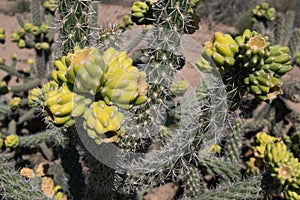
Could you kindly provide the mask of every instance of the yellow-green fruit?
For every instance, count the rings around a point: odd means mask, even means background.
[[[30,90],[28,96],[28,103],[30,106],[34,106],[37,105],[38,102],[40,102],[40,96],[41,98],[43,94],[42,89],[38,88],[33,88],[35,89]]]
[[[55,64],[56,70],[53,70],[52,73],[52,78],[54,81],[60,85],[61,85],[66,82],[67,82],[67,80],[66,76],[68,68],[70,64],[70,59],[65,56],[64,56],[59,60],[55,61]]]
[[[150,21],[146,18],[150,16],[149,9],[149,7],[147,3],[145,2],[137,1],[135,2],[134,2],[132,7],[131,10],[131,17],[132,21],[139,25],[145,24],[144,25],[151,23],[150,22]]]
[[[123,109],[129,109],[135,105],[139,105],[147,101],[146,92],[147,94],[148,85],[146,82],[146,74],[143,72],[138,70],[136,67],[132,66],[132,59],[127,57],[126,52],[119,52],[111,48],[104,53],[103,57],[105,61],[108,65],[108,69],[105,76],[103,87],[101,91],[101,95],[105,101],[109,105],[115,105]]]
[[[44,22],[42,22],[42,23],[39,28],[40,28],[40,30],[42,33],[47,34],[49,31],[49,26]]]
[[[87,47],[83,49],[75,49],[74,54],[70,54],[68,57],[70,58],[70,66],[68,69],[66,76],[68,82],[74,85],[74,92],[87,93],[94,95],[99,92],[103,78],[103,76],[107,69],[108,65],[104,61],[98,50],[95,48],[91,48]]]
[[[20,38],[24,38],[26,32],[25,29],[21,28],[20,27],[17,31],[17,33]]]
[[[21,100],[21,98],[19,97],[14,97],[10,102],[9,104],[11,109],[11,110],[15,110],[16,109],[20,106]]]
[[[288,189],[287,189],[283,191],[284,195],[284,196],[286,200],[299,200],[300,198],[300,190],[296,191]]]
[[[235,64],[235,56],[238,51],[238,46],[237,44],[232,37],[228,34],[223,34],[220,32],[216,32],[214,35],[208,42],[204,43],[204,48],[207,55],[212,58],[212,60],[216,63],[217,67],[225,67],[225,71]]]
[[[262,160],[259,158],[251,157],[249,161],[246,162],[246,168],[247,168],[246,170],[248,174],[256,175],[260,173],[260,169],[259,168],[262,164]]]
[[[118,137],[125,132],[122,128],[122,125],[125,119],[122,113],[118,111],[118,108],[114,106],[109,106],[103,101],[99,101],[91,104],[91,106],[85,111],[84,116],[85,120],[83,125],[87,132],[88,136],[95,140],[96,144],[111,142],[115,142],[120,138]]]
[[[37,35],[41,33],[41,31],[39,27],[34,25],[31,27],[30,26],[30,31],[33,35]]]
[[[10,135],[9,135],[5,138],[4,142],[6,147],[15,148],[19,145],[19,139],[18,135],[12,134]]]
[[[18,47],[21,48],[21,49],[26,47],[26,43],[24,39],[20,39],[17,44]]]
[[[0,29],[0,34],[5,34],[5,29],[1,28]]]
[[[265,151],[265,160],[271,165],[275,166],[280,164],[280,162],[284,162],[288,160],[288,158],[289,160],[291,155],[289,151],[287,151],[286,145],[282,142],[281,141],[274,143],[270,143],[266,144]]]
[[[279,139],[275,137],[269,135],[265,132],[260,132],[255,135],[255,140],[257,144],[251,148],[255,151],[254,152],[255,157],[262,158],[265,156],[265,148],[266,144],[273,143],[276,141],[279,141]]]
[[[81,116],[84,112],[86,107],[91,103],[91,100],[85,98],[85,97],[78,94],[74,93],[69,90],[68,86],[64,85],[62,87],[57,90],[52,90],[47,93],[46,104],[46,105],[49,109],[51,112],[53,117],[53,121],[58,125],[64,125],[69,127],[70,126],[74,125],[75,121],[72,117],[77,117]]]
[[[10,37],[10,40],[13,42],[18,42],[20,40],[20,36],[16,33],[12,33]]]

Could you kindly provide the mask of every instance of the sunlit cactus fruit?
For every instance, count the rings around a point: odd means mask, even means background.
[[[12,148],[16,148],[19,144],[19,136],[15,134],[11,134],[7,136],[6,137],[4,141],[6,147]]]
[[[284,191],[284,195],[285,199],[290,200],[299,200],[300,198],[300,190],[296,190],[288,189]]]
[[[260,71],[255,71],[247,76],[244,80],[244,82],[247,86],[246,88],[248,92],[255,95],[258,100],[264,101],[268,100],[271,101],[277,97],[278,95],[283,93],[282,88],[281,90],[282,85],[282,81],[279,78],[273,77],[268,73],[263,70],[258,70]]]
[[[291,158],[291,152],[288,151],[286,145],[281,141],[277,141],[279,142],[265,144],[267,145],[265,147],[265,153],[264,151],[265,156],[265,160],[272,165],[278,165],[282,162],[285,162]]]
[[[34,26],[32,23],[25,23],[24,25],[24,29],[26,32],[30,32]]]
[[[20,106],[21,102],[21,98],[19,97],[14,97],[10,102],[10,106],[11,110],[15,110]]]
[[[104,73],[106,72],[108,66],[105,64],[104,60],[96,48],[87,48],[81,49],[76,49],[72,55],[71,53],[70,60],[70,66],[68,69],[66,76],[68,82],[74,85],[74,91],[81,93],[88,93],[92,95],[96,95],[100,90],[101,85]]]
[[[262,68],[266,70],[268,70],[274,73],[276,75],[275,76],[279,77],[290,71],[292,69],[290,52],[288,47],[287,46],[283,46],[276,44],[278,45],[271,46],[270,49],[270,53],[269,57],[265,60],[265,64]]]
[[[256,145],[252,146],[252,148],[254,152],[255,157],[262,158],[264,158],[265,154],[265,150],[266,144],[273,143],[277,141],[279,141],[279,139],[275,137],[269,135],[265,132],[258,132],[255,137]]]
[[[228,66],[229,68],[235,65],[235,56],[238,51],[238,46],[237,44],[232,37],[228,34],[223,34],[220,32],[216,32],[214,35],[208,42],[204,43],[204,46],[205,52],[208,56],[212,58],[216,65],[223,70],[227,71]]]
[[[95,140],[97,144],[110,142],[114,142],[118,141],[120,135],[124,134],[124,130],[122,129],[122,125],[125,119],[122,113],[118,111],[118,108],[114,106],[109,106],[103,101],[99,101],[91,104],[91,106],[85,111],[84,116],[85,120],[83,123],[83,127],[86,129],[88,136]]]
[[[64,125],[68,127],[72,126],[75,124],[75,120],[72,118],[81,116],[84,112],[86,108],[93,101],[89,99],[86,99],[85,97],[78,94],[74,93],[69,90],[68,86],[64,85],[60,89],[56,90],[52,90],[47,93],[47,97],[45,103],[51,112],[53,116],[53,121],[58,125]]]
[[[12,33],[10,37],[10,40],[13,42],[18,42],[20,40],[20,36],[16,33]]]
[[[270,43],[268,37],[262,35],[254,31],[251,32],[249,29],[246,29],[243,34],[244,35],[238,36],[235,39],[239,46],[239,52],[237,58],[238,61],[240,65],[240,67],[244,67],[250,69],[248,70],[255,69],[260,69],[261,67],[264,63],[264,58],[265,58],[270,55],[269,54],[269,49]]]
[[[259,158],[252,157],[249,159],[250,160],[246,162],[246,170],[248,174],[256,175],[260,173],[260,168],[258,168],[262,166],[262,160]]]
[[[42,22],[42,23],[39,28],[40,28],[40,30],[42,33],[47,34],[49,31],[49,26],[44,22]]]
[[[115,105],[123,109],[129,109],[133,106],[143,104],[147,99],[146,95],[148,87],[148,85],[146,82],[146,73],[139,71],[136,67],[132,66],[132,59],[127,57],[127,55],[125,52],[121,52],[115,51],[112,47],[104,53],[103,57],[105,61],[108,65],[108,69],[105,74],[105,78],[101,92],[101,95],[106,103],[109,105]]]
[[[70,59],[68,57],[64,56],[59,60],[55,61],[55,64],[56,70],[53,70],[52,73],[52,78],[54,81],[60,85],[61,85],[66,82],[67,82],[66,74],[69,66],[70,64]]]
[[[21,49],[26,47],[26,43],[24,39],[20,39],[17,43],[17,46]]]
[[[46,9],[47,10],[51,12],[53,12],[57,9],[58,5],[58,3],[54,0],[48,0],[50,1],[45,1],[43,4],[43,5]]]
[[[275,20],[276,16],[276,12],[275,8],[271,7],[269,7],[271,6],[267,3],[264,2],[259,5],[256,6],[252,11],[252,16],[253,14],[252,21],[254,22],[263,21],[261,22],[271,21]]]
[[[152,17],[151,15],[152,15],[150,8],[152,6],[148,3],[149,1],[144,2],[138,1],[137,1],[133,3],[133,5],[131,9],[131,17],[132,21],[139,25],[143,24],[145,25],[150,23],[152,22],[148,19]]]

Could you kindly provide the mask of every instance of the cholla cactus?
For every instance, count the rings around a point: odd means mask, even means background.
[[[257,174],[266,169],[269,171],[264,175],[267,177],[272,179],[276,184],[270,186],[274,191],[279,190],[283,193],[286,199],[297,199],[300,193],[299,191],[300,185],[299,187],[300,182],[299,175],[300,164],[297,158],[288,150],[286,145],[281,139],[271,136],[264,132],[261,132],[256,135],[256,143],[252,147],[254,151],[254,157],[251,157],[249,161],[246,163],[247,167],[249,173],[253,174]]]
[[[207,55],[214,61],[222,75],[224,82],[229,85],[227,91],[233,90],[230,86],[235,86],[237,90],[234,94],[229,97],[234,102],[244,95],[246,91],[254,95],[258,100],[271,102],[274,99],[280,94],[282,94],[282,82],[279,78],[292,69],[290,61],[289,48],[284,46],[278,45],[270,46],[270,43],[267,37],[264,37],[256,32],[246,29],[242,35],[238,36],[234,39],[229,35],[224,35],[221,33],[216,33],[212,39],[204,44],[205,54]]]

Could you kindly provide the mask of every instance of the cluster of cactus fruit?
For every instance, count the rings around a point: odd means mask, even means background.
[[[253,14],[252,21],[255,22],[261,21],[263,22],[267,21],[271,21],[275,20],[276,16],[276,12],[275,8],[271,7],[270,7],[269,3],[266,3],[264,2],[259,5],[255,6],[255,7],[252,11],[252,16]]]
[[[214,62],[219,70],[223,78],[225,83],[231,84],[238,88],[237,95],[242,97],[246,91],[251,94],[255,95],[258,100],[265,101],[271,101],[277,97],[277,95],[282,94],[282,83],[280,77],[291,70],[292,66],[290,60],[289,47],[278,45],[271,46],[267,36],[263,36],[257,32],[246,29],[242,35],[238,36],[233,39],[230,35],[217,32],[209,41],[204,44],[205,55],[210,57]]]
[[[297,157],[296,159],[293,153],[289,150],[284,142],[280,138],[274,137],[270,135],[265,132],[258,132],[255,137],[255,142],[252,147],[254,154],[246,164],[248,173],[251,174],[257,174],[264,170],[267,170],[266,177],[270,179],[275,186],[280,189],[277,191],[274,186],[271,192],[283,192],[285,199],[290,200],[295,200],[300,198],[299,192],[300,186],[300,164]]]
[[[82,49],[75,49],[73,53],[69,53],[68,56],[63,56],[62,59],[55,62],[56,70],[53,70],[52,77],[58,87],[46,92],[45,105],[50,109],[53,120],[57,125],[63,125],[69,127],[75,125],[75,119],[79,117],[85,118],[83,125],[86,130],[88,135],[92,138],[99,144],[106,141],[111,142],[117,141],[119,135],[123,132],[121,127],[124,120],[124,116],[118,109],[128,110],[133,106],[142,104],[146,101],[147,85],[145,81],[146,74],[132,65],[132,59],[127,56],[126,52],[120,52],[110,48],[101,55],[99,51],[95,48],[86,48]],[[105,134],[109,132],[113,133],[108,139]],[[32,96],[33,99],[38,97]]]

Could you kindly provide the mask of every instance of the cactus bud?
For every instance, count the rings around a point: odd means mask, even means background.
[[[20,106],[21,100],[21,98],[19,97],[14,97],[10,102],[9,104],[11,109],[11,110],[15,110],[16,109]]]
[[[17,46],[21,49],[26,47],[26,43],[24,39],[20,39],[17,44]]]
[[[16,33],[12,33],[10,39],[12,42],[18,42],[20,40],[20,36]]]
[[[5,141],[5,145],[6,147],[15,148],[19,145],[19,136],[14,134],[10,134],[12,135],[9,135],[6,137],[4,143]]]

